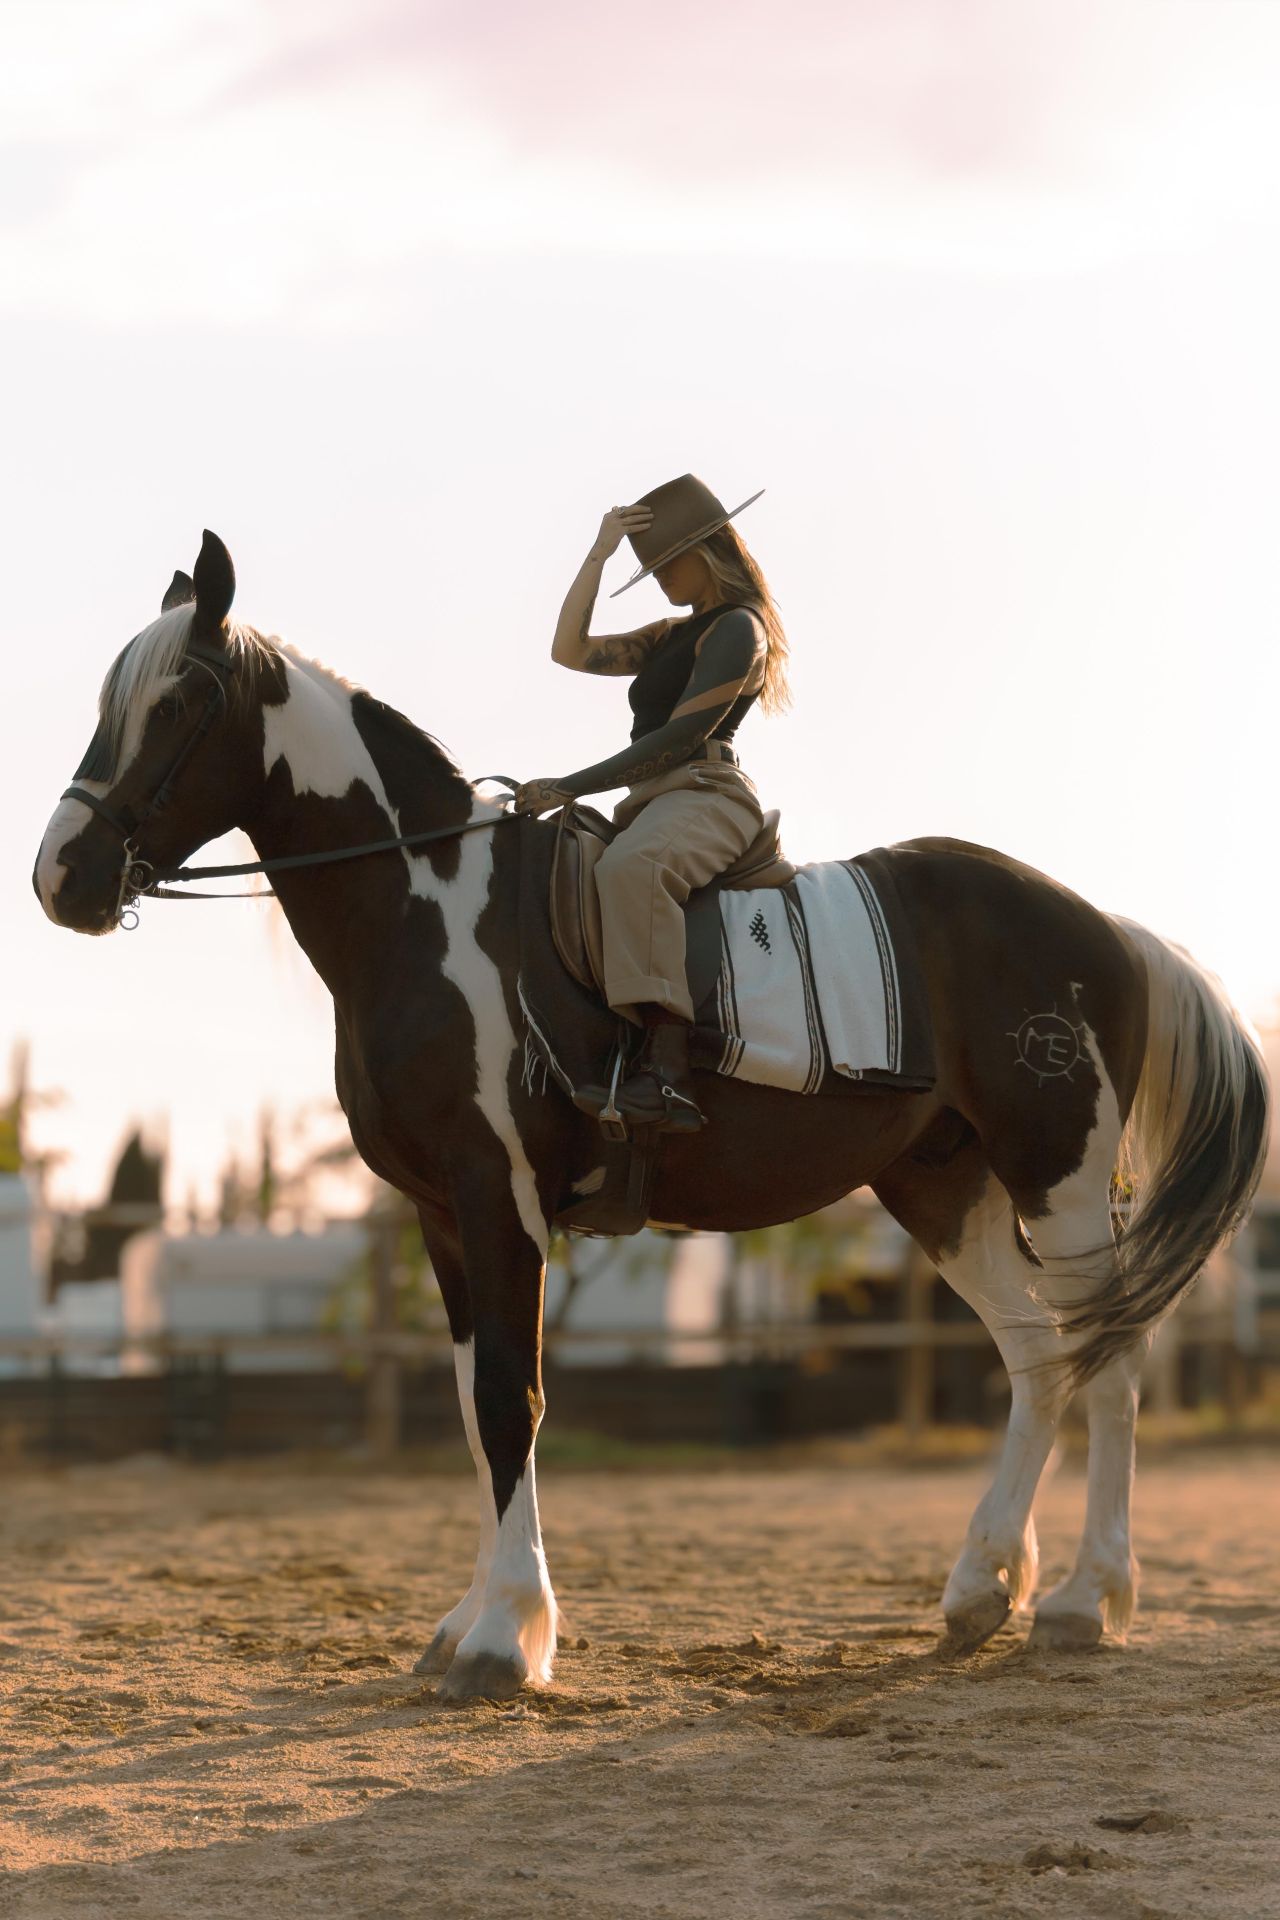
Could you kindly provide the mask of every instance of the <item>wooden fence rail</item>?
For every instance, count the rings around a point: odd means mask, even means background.
[[[1001,1383],[1001,1364],[985,1327],[977,1320],[935,1321],[920,1314],[921,1301],[907,1298],[913,1318],[840,1324],[758,1323],[726,1330],[608,1329],[549,1332],[545,1350],[549,1366],[559,1374],[561,1396],[607,1413],[611,1368],[622,1381],[638,1427],[660,1434],[641,1402],[688,1405],[694,1377],[736,1410],[729,1421],[745,1437],[767,1437],[769,1396],[813,1395],[812,1381],[841,1367],[841,1356],[897,1359],[892,1375],[859,1376],[874,1387],[879,1419],[895,1417],[909,1435],[918,1436],[933,1418],[940,1355],[974,1355],[964,1377],[970,1382]],[[182,1401],[217,1400],[216,1382],[251,1372],[283,1381],[295,1376],[304,1404],[311,1404],[300,1383],[324,1375],[342,1382],[344,1396],[362,1396],[364,1443],[375,1457],[387,1457],[400,1442],[406,1390],[425,1373],[439,1379],[452,1372],[452,1345],[445,1331],[209,1333],[199,1335],[0,1337],[0,1373],[30,1401],[45,1386],[52,1402],[71,1391],[79,1375],[99,1373],[105,1361],[136,1381],[169,1379]],[[1253,1357],[1242,1355],[1228,1321],[1217,1318],[1167,1323],[1147,1374],[1146,1398],[1164,1409],[1178,1405],[1188,1365],[1234,1412],[1247,1396]],[[1280,1310],[1259,1316],[1260,1355],[1280,1360]]]

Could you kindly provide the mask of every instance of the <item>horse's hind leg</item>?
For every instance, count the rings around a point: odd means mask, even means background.
[[[1083,1389],[1089,1428],[1087,1517],[1073,1573],[1039,1603],[1032,1644],[1073,1649],[1096,1644],[1105,1626],[1122,1632],[1133,1611],[1137,1571],[1130,1542],[1130,1505],[1134,1465],[1134,1438],[1142,1344],[1103,1367]],[[1021,1171],[1009,1170],[1009,1181],[1043,1271],[1036,1276],[1037,1294],[1051,1310],[1070,1310],[1114,1279],[1116,1260],[1109,1189],[1122,1131],[1114,1089],[1100,1061],[1094,1059],[1100,1082],[1096,1106],[1078,1167],[1047,1190],[1032,1190]],[[1057,1338],[1053,1373],[1062,1375],[1069,1398],[1064,1365],[1081,1337],[1068,1334]]]
[[[1014,1608],[1024,1605],[1034,1587],[1038,1554],[1031,1508],[1066,1396],[1060,1371],[1042,1365],[1060,1350],[1050,1313],[1029,1293],[1036,1271],[1018,1244],[1011,1200],[991,1173],[981,1148],[974,1141],[944,1168],[929,1171],[905,1159],[874,1183],[880,1200],[921,1244],[944,1277],[987,1324],[1010,1374],[1013,1404],[995,1478],[972,1516],[963,1550],[947,1582],[942,1601],[951,1648],[971,1652],[996,1632]]]
[[[1083,1390],[1089,1429],[1087,1515],[1074,1568],[1068,1577],[1039,1601],[1030,1641],[1035,1646],[1077,1651],[1096,1644],[1105,1628],[1123,1636],[1136,1604],[1138,1566],[1131,1547],[1130,1518],[1139,1373],[1145,1345],[1115,1360],[1097,1374]]]

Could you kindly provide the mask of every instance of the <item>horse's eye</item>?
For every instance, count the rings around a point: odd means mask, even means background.
[[[180,710],[180,703],[176,695],[171,694],[166,696],[159,701],[155,710],[158,715],[166,721],[176,718]]]

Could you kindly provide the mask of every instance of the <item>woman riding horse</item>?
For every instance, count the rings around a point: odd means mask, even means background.
[[[629,697],[634,719],[630,748],[575,773],[526,783],[516,794],[517,811],[538,813],[583,796],[625,786],[629,791],[613,812],[620,831],[595,868],[602,918],[606,997],[611,1008],[645,1027],[644,1043],[634,1069],[615,1095],[617,1108],[635,1122],[667,1131],[697,1131],[704,1119],[693,1095],[687,1042],[694,1014],[686,980],[683,905],[689,893],[732,866],[762,830],[762,815],[755,787],[739,766],[732,744],[737,727],[757,698],[767,713],[787,706],[787,641],[765,579],[731,522],[759,493],[730,511],[694,475],[686,474],[607,514],[563,605],[552,648],[553,661],[579,672],[633,676]],[[588,632],[603,564],[627,535],[642,566],[618,593],[652,573],[671,604],[693,608],[687,619],[663,618],[627,634],[594,639]]]

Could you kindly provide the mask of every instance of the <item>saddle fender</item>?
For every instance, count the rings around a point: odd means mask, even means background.
[[[583,986],[603,996],[603,946],[601,912],[594,877],[596,863],[619,830],[595,809],[576,804],[564,808],[557,819],[557,837],[550,878],[550,923],[555,948],[568,973]],[[770,888],[783,886],[795,876],[796,868],[780,851],[778,809],[765,812],[758,834],[739,858],[712,883],[691,893],[686,910],[691,936],[704,906],[710,905],[721,889]],[[703,995],[694,976],[700,943],[691,937],[689,942],[690,987],[695,1006]],[[713,969],[719,965],[719,937],[707,958]]]

